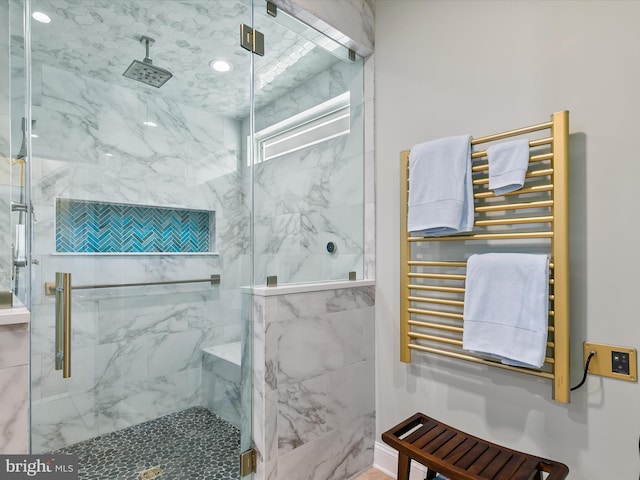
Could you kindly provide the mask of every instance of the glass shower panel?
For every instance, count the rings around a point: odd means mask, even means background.
[[[265,285],[268,276],[277,276],[277,284],[339,280],[363,277],[364,238],[363,151],[363,60],[355,54],[350,58],[348,49],[278,9],[276,18],[266,13],[266,2],[258,1],[255,7],[255,28],[265,34],[265,55],[255,58],[254,90],[255,125],[253,174],[254,182],[254,276],[256,285]]]
[[[0,145],[3,162],[0,172],[2,193],[0,195],[0,210],[5,220],[1,222],[0,283],[0,291],[13,291],[13,305],[28,304],[27,296],[29,277],[26,266],[29,237],[29,226],[27,210],[28,195],[26,193],[28,179],[26,175],[25,148],[29,133],[26,121],[26,74],[25,65],[27,52],[24,47],[25,33],[22,2],[12,0],[0,2],[0,7],[3,26],[1,37],[0,76],[2,76],[0,91]]]
[[[78,2],[74,0],[31,0],[31,11],[45,13],[51,22],[31,21],[31,133],[28,155],[33,209],[31,389],[31,437],[33,453],[61,450],[78,454],[81,468],[112,468],[129,477],[160,462],[165,476],[180,478],[180,467],[203,479],[197,469],[226,471],[224,478],[237,478],[241,423],[250,427],[250,419],[241,413],[241,356],[243,337],[240,288],[250,284],[250,201],[243,195],[246,139],[242,127],[250,108],[251,55],[238,45],[239,23],[252,23],[250,0]],[[66,379],[55,367],[56,317],[55,272],[71,273],[71,377]],[[126,439],[124,451],[114,453],[119,465],[91,465],[96,436],[103,446],[115,438]],[[225,61],[229,68],[223,72],[212,69],[213,63]],[[228,456],[215,458],[215,450]],[[156,79],[167,80],[157,88]]]
[[[0,292],[9,292],[12,288],[11,213],[10,205],[11,197],[11,169],[12,165],[11,144],[11,99],[9,86],[11,82],[10,55],[10,34],[13,30],[10,15],[10,5],[8,0],[1,0],[0,5]]]

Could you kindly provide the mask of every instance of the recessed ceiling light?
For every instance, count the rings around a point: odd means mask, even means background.
[[[105,156],[109,157],[113,157],[113,154],[111,153],[105,153]]]
[[[231,66],[227,61],[223,60],[212,60],[209,64],[211,68],[219,72],[226,72],[230,70]]]
[[[147,121],[143,122],[145,126],[154,127],[158,126],[157,125],[155,122],[151,121]]]
[[[51,18],[46,14],[43,12],[37,11],[32,14],[32,18],[41,23],[43,23],[47,24],[51,22]]]

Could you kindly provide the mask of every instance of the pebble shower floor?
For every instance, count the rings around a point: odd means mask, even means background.
[[[240,433],[237,428],[202,407],[194,407],[189,409],[95,438],[52,452],[54,454],[76,454],[78,459],[80,480],[141,480],[140,472],[159,466],[163,473],[158,478],[162,480],[239,480],[239,472]]]

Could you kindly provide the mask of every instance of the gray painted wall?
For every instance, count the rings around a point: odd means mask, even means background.
[[[551,398],[551,384],[546,380],[415,354],[416,362],[410,365],[400,363],[398,341],[399,204],[398,165],[399,152],[425,140],[463,133],[479,136],[545,121],[553,111],[570,110],[571,168],[572,384],[581,380],[583,340],[637,347],[640,341],[640,327],[636,317],[638,227],[635,197],[640,169],[637,154],[640,64],[640,33],[636,21],[640,14],[640,3],[621,1],[515,1],[376,1],[376,194],[377,250],[386,254],[377,256],[376,324],[377,328],[377,435],[418,410],[489,440],[568,463],[572,480],[592,478],[636,478],[639,470],[638,437],[640,431],[639,384],[590,376],[586,385],[572,394],[571,405],[556,404]]]

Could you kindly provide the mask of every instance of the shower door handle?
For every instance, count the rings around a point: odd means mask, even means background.
[[[56,329],[55,336],[55,370],[63,370],[63,378],[69,378],[71,375],[71,279],[71,273],[56,272],[55,293],[55,325]]]

